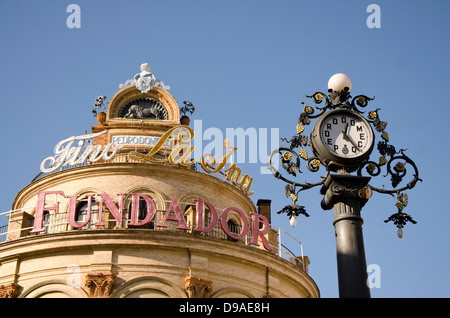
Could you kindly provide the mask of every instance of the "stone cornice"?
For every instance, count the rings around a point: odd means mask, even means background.
[[[313,297],[319,297],[317,286],[311,277],[296,266],[288,261],[264,250],[242,244],[205,236],[181,232],[145,230],[141,229],[115,229],[94,230],[71,231],[49,234],[29,236],[0,244],[0,264],[6,258],[17,257],[23,258],[38,255],[42,253],[62,253],[68,250],[81,249],[113,249],[121,247],[133,247],[158,249],[162,251],[183,249],[204,255],[214,255],[224,260],[228,259],[233,260],[237,259],[242,264],[263,269],[269,267],[271,272],[297,280],[301,280],[306,292]]]

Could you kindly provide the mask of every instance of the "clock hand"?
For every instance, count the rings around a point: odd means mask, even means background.
[[[362,151],[358,146],[354,140],[352,138],[348,137],[347,141],[348,139],[355,147],[358,151],[362,152]]]
[[[345,129],[343,130],[342,131],[344,138],[348,138],[347,134],[347,130],[348,130],[349,125],[347,122]]]
[[[358,151],[362,152],[362,151],[358,146],[354,140],[348,136],[347,132],[348,132],[349,125],[348,122],[344,130],[342,131],[344,139],[352,143],[353,147],[354,145],[355,147]]]

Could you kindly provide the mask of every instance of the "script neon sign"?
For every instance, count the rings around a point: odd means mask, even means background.
[[[83,164],[85,161],[93,163],[103,159],[104,160],[110,160],[116,155],[117,151],[124,147],[126,145],[118,145],[115,143],[110,143],[103,148],[101,145],[92,145],[90,142],[91,139],[107,133],[105,131],[94,134],[70,137],[59,142],[54,149],[54,156],[50,156],[43,160],[40,166],[40,170],[45,173],[53,172],[62,166],[71,165]],[[72,146],[76,141],[78,141],[77,146]],[[88,141],[86,146],[84,142]]]
[[[50,156],[43,160],[40,166],[41,171],[45,173],[49,173],[54,171],[63,166],[70,165],[76,165],[86,163],[94,163],[101,160],[112,160],[115,156],[125,145],[118,143],[118,137],[113,137],[113,141],[104,147],[100,145],[93,145],[90,140],[101,135],[107,133],[104,131],[99,133],[79,136],[74,136],[61,141],[54,148],[54,156]],[[132,151],[128,153],[128,158],[136,160],[141,160],[153,163],[163,163],[168,162],[172,164],[179,164],[183,166],[190,166],[196,162],[190,156],[196,147],[189,145],[194,137],[194,131],[188,126],[177,126],[170,129],[161,136],[158,141],[150,150],[147,154]],[[226,180],[238,188],[247,196],[251,196],[254,192],[249,190],[254,179],[247,174],[242,174],[241,170],[235,163],[231,163],[229,167],[225,169],[227,163],[238,147],[231,147],[227,138],[224,147],[227,151],[219,161],[211,154],[204,154],[201,158],[200,165],[206,173],[220,173],[224,175]],[[171,149],[168,158],[158,158],[152,157],[169,144],[176,139],[179,141]]]
[[[194,137],[194,131],[188,126],[180,126],[172,128],[165,133],[149,153],[145,154],[137,152],[131,152],[128,154],[129,158],[141,160],[154,163],[161,163],[168,162],[172,164],[179,164],[183,166],[190,166],[196,162],[190,157],[195,148],[190,144]],[[250,191],[250,187],[253,180],[248,174],[241,175],[241,169],[233,162],[228,169],[224,169],[229,159],[238,148],[229,146],[229,142],[226,138],[224,149],[228,149],[221,159],[218,163],[215,157],[211,154],[205,154],[201,157],[200,164],[203,170],[208,173],[220,173],[224,174],[227,180],[237,187],[248,196],[252,195],[254,191]],[[168,158],[155,158],[153,157],[163,146],[170,137],[178,134],[179,139],[179,143],[172,148]]]
[[[230,237],[237,240],[244,238],[249,232],[251,227],[251,239],[250,244],[258,246],[260,241],[266,250],[270,251],[272,250],[265,236],[269,233],[270,225],[267,219],[262,215],[250,212],[251,218],[250,222],[242,210],[236,207],[229,207],[225,209],[219,214],[212,204],[203,200],[195,200],[196,212],[195,225],[192,230],[195,232],[207,233],[213,230],[219,224],[223,232]],[[103,222],[103,207],[105,206],[116,221],[117,226],[122,226],[122,222],[124,201],[125,194],[118,194],[119,198],[118,207],[114,202],[109,194],[90,194],[86,195],[88,202],[86,219],[82,223],[76,222],[76,207],[79,195],[71,195],[67,196],[63,191],[45,191],[37,193],[37,203],[33,229],[31,233],[39,233],[44,231],[43,222],[44,211],[53,211],[58,215],[60,208],[60,202],[53,206],[46,206],[45,201],[47,195],[59,195],[69,200],[67,215],[67,223],[74,228],[81,228],[85,226],[90,222],[93,197],[98,196],[99,213],[98,220],[95,226],[100,227],[106,226]],[[149,223],[154,219],[156,212],[156,207],[154,201],[147,195],[140,193],[131,193],[132,200],[131,207],[131,215],[128,227],[142,226]],[[187,224],[177,198],[173,198],[168,208],[163,217],[156,226],[163,228],[167,227],[166,222],[170,220],[178,223],[177,229],[182,230],[190,230]],[[232,233],[228,227],[227,222],[228,217],[231,212],[238,214],[241,222],[242,228],[240,233]],[[139,202],[142,198],[146,203],[147,209],[145,218],[139,221]],[[209,224],[205,224],[205,205],[209,210],[210,215],[210,220]],[[264,224],[260,229],[260,223]]]

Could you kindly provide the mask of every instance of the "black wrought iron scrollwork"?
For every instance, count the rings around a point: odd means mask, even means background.
[[[294,185],[288,184],[285,187],[286,192],[285,190],[286,197],[290,197],[292,199],[293,203],[290,205],[285,206],[283,209],[277,212],[278,214],[285,213],[286,213],[289,218],[293,216],[297,216],[302,215],[309,217],[309,215],[306,211],[305,207],[296,204],[298,197],[298,191],[296,194],[296,188]]]
[[[188,112],[192,115],[195,110],[195,106],[189,101],[183,101],[184,106],[180,108],[180,112],[184,117]]]
[[[287,183],[286,188],[286,197],[291,197],[293,204],[287,205],[277,213],[286,213],[289,217],[301,215],[309,216],[306,211],[305,207],[296,204],[297,199],[300,192],[323,184],[330,173],[326,163],[321,161],[318,157],[308,155],[308,151],[304,148],[309,145],[309,140],[308,136],[302,135],[305,129],[304,125],[310,124],[310,118],[315,118],[321,115],[322,111],[319,115],[313,115],[315,109],[303,103],[304,107],[303,111],[300,115],[296,129],[296,134],[290,139],[282,138],[283,145],[277,149],[273,150],[269,158],[269,167],[275,177],[282,180]],[[275,155],[280,155],[280,166],[290,175],[296,177],[298,173],[303,173],[301,170],[301,162],[304,161],[306,169],[311,172],[318,172],[321,166],[325,167],[326,171],[326,175],[320,178],[319,181],[310,183],[306,181],[303,183],[294,181],[282,175],[273,165],[273,159]],[[316,93],[312,95],[318,100],[321,93]],[[289,148],[284,146],[285,143],[289,144]]]
[[[406,149],[400,149],[398,152],[395,147],[389,143],[389,135],[385,130],[387,126],[387,122],[381,121],[378,114],[378,109],[377,109],[368,113],[368,121],[373,124],[376,130],[381,133],[381,141],[378,142],[377,149],[380,155],[378,163],[373,161],[369,161],[362,163],[357,171],[357,175],[362,175],[363,169],[365,167],[367,173],[371,176],[378,176],[382,169],[381,167],[386,166],[387,173],[383,176],[390,176],[392,188],[393,189],[379,188],[371,186],[372,190],[382,193],[391,194],[400,192],[414,187],[418,181],[422,181],[419,177],[419,172],[416,165],[405,153]],[[411,166],[414,170],[411,181],[401,188],[397,188],[407,174],[407,165]]]
[[[381,176],[389,177],[392,188],[369,186],[373,191],[384,194],[397,195],[397,202],[398,212],[392,215],[384,222],[393,221],[399,228],[404,226],[407,222],[416,223],[408,214],[403,213],[403,209],[407,204],[407,196],[403,191],[414,188],[418,181],[422,181],[419,177],[419,172],[415,163],[405,153],[407,149],[401,149],[397,151],[395,147],[389,143],[389,136],[386,130],[387,122],[381,120],[378,113],[380,108],[367,112],[361,110],[367,106],[374,99],[364,95],[351,96],[348,90],[344,90],[338,93],[331,91],[327,94],[320,92],[316,92],[311,95],[307,95],[317,106],[310,106],[302,101],[303,109],[299,116],[295,135],[290,139],[282,138],[283,145],[272,151],[269,160],[269,167],[275,177],[286,182],[286,197],[291,197],[293,204],[286,206],[277,213],[285,213],[289,216],[308,215],[304,206],[297,205],[298,196],[300,192],[323,184],[329,175],[330,171],[328,164],[317,157],[308,155],[307,146],[311,145],[308,136],[303,135],[306,126],[310,124],[312,120],[320,117],[329,110],[338,109],[345,109],[361,114],[365,114],[366,119],[380,135],[381,139],[376,146],[380,156],[377,161],[373,160],[374,153],[369,159],[359,165],[356,170],[356,175],[361,176],[366,173],[371,177]],[[291,180],[291,176],[296,177],[305,172],[301,165],[301,161],[305,161],[305,166],[309,172],[318,172],[322,166],[326,171],[325,176],[321,176],[318,181],[303,183]],[[287,172],[288,176],[283,176],[281,172],[274,167],[273,161],[275,154],[280,156],[280,166]],[[404,181],[409,175],[410,177],[405,186]]]
[[[300,169],[301,155],[297,154],[293,149],[282,147],[273,150],[269,158],[269,168],[275,177],[282,180],[287,183],[290,184],[296,188],[300,188],[299,192],[300,191],[304,190],[323,184],[324,180],[314,183],[307,183],[309,182],[302,183],[293,181],[283,176],[274,166],[272,162],[275,155],[278,154],[281,156],[280,162],[283,169],[290,175],[296,176],[298,172],[299,173],[303,173]],[[322,164],[323,165],[326,166],[326,164],[320,161],[320,159],[316,157],[311,157],[306,159],[302,158],[306,161],[305,165],[308,170],[312,172],[317,172]],[[324,179],[327,177],[329,173],[327,169],[327,175],[321,179]],[[295,164],[292,159],[295,156]]]
[[[362,175],[363,168],[366,167],[367,173],[371,176],[376,176],[380,174],[382,166],[386,166],[387,173],[383,177],[390,175],[391,184],[393,189],[379,188],[371,186],[372,190],[381,193],[391,194],[414,188],[418,181],[423,181],[419,177],[419,172],[417,167],[413,161],[409,157],[404,154],[404,150],[403,149],[393,155],[391,155],[389,161],[383,156],[380,157],[380,164],[373,161],[369,161],[360,166],[358,170],[358,175]],[[414,170],[411,181],[404,186],[397,189],[397,186],[402,182],[404,177],[407,175],[406,165],[410,165]]]
[[[92,112],[94,115],[94,117],[97,116],[99,109],[102,113],[104,111],[106,96],[98,96],[96,99],[94,106],[94,108],[92,111]]]
[[[344,90],[340,92],[331,91],[328,97],[324,92],[316,92],[311,95],[306,95],[306,97],[311,98],[315,104],[320,104],[324,103],[323,107],[315,107],[321,112],[316,115],[310,118],[316,118],[322,115],[325,111],[335,109],[348,109],[356,112],[361,114],[364,113],[357,108],[359,107],[363,108],[368,105],[369,101],[374,100],[374,98],[371,98],[365,95],[358,95],[352,98],[348,91]]]
[[[397,193],[397,201],[396,205],[398,209],[397,213],[392,214],[388,219],[384,220],[385,224],[391,221],[395,224],[398,229],[398,235],[400,238],[404,235],[403,234],[402,228],[409,222],[413,224],[417,223],[411,216],[405,213],[403,213],[403,209],[407,206],[408,202],[408,198],[407,194],[403,193]]]

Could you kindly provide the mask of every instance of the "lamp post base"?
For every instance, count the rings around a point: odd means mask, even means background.
[[[371,191],[367,185],[370,180],[370,177],[364,177],[339,174],[329,176],[321,190],[324,197],[321,204],[323,209],[328,210],[334,207],[334,219],[333,224],[335,228],[337,261],[339,288],[339,294],[341,298],[370,298],[370,291],[367,282],[367,268],[365,256],[362,228],[363,220],[360,215],[361,209],[370,197]]]

